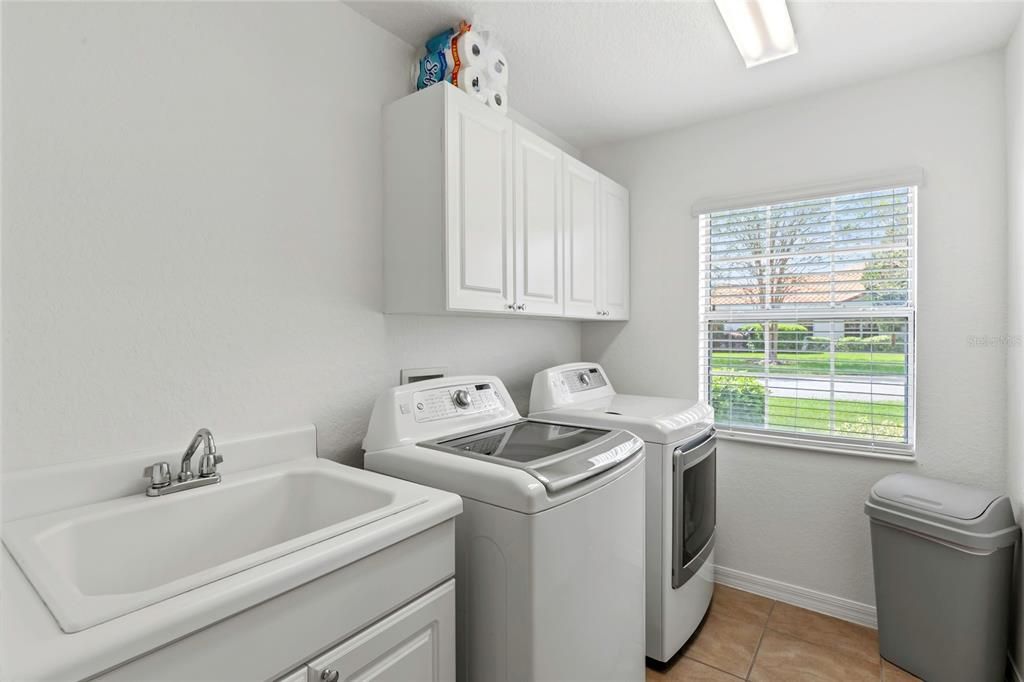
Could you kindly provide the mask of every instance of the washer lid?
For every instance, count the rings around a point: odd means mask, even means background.
[[[614,394],[609,396],[563,408],[531,413],[530,417],[588,426],[626,429],[648,442],[662,444],[676,444],[704,433],[714,423],[713,409],[706,403],[693,400],[642,396],[623,394]]]
[[[426,443],[421,445],[460,455],[483,460],[495,464],[523,469],[542,483],[550,492],[558,491],[612,468],[629,458],[642,448],[642,442],[632,434],[616,430],[585,428],[526,420],[484,431]]]

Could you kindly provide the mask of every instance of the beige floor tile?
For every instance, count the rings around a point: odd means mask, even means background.
[[[818,680],[833,680],[837,682],[878,681],[881,673],[878,659],[873,664],[860,657],[843,654],[834,649],[814,644],[770,630],[766,630],[760,644],[749,678],[753,682],[798,682]]]
[[[763,628],[761,624],[747,620],[725,616],[715,613],[709,613],[700,629],[683,649],[683,655],[739,677],[746,677],[759,642]]]
[[[921,682],[919,678],[882,658],[882,682]]]
[[[869,662],[877,662],[879,658],[877,631],[866,627],[783,603],[777,603],[772,611],[767,624],[768,628],[812,643],[827,646],[846,654],[859,657]]]
[[[694,660],[681,656],[663,670],[647,669],[646,682],[737,682],[738,678]]]
[[[716,584],[710,609],[712,613],[758,622],[763,625],[767,620],[775,602],[771,599],[721,585]]]

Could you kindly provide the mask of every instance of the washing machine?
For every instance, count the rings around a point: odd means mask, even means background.
[[[377,399],[364,443],[366,469],[461,494],[464,512],[456,519],[457,663],[459,679],[465,682],[583,680],[640,681],[644,680],[644,441],[618,428],[562,425],[522,418],[501,381],[494,376],[465,376],[424,381],[392,388]]]
[[[570,363],[536,373],[531,391],[530,418],[575,426],[628,430],[646,442],[646,655],[664,663],[678,651],[699,626],[709,606],[713,590],[716,499],[716,442],[712,407],[700,401],[617,394],[602,367],[593,363]]]

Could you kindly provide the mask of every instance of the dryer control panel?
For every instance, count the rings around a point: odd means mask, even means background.
[[[576,404],[615,397],[616,393],[606,373],[600,365],[590,362],[559,365],[539,372],[534,376],[530,401],[530,413],[536,413],[566,407]]]
[[[452,418],[465,415],[479,414],[503,408],[502,397],[489,382],[450,386],[415,392],[412,397],[412,411],[416,422],[426,422]]]
[[[594,389],[601,388],[607,385],[607,381],[603,373],[599,367],[595,366],[586,367],[563,371],[561,375],[562,380],[569,392],[574,393]]]

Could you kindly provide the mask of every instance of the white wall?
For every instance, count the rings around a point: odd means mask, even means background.
[[[532,372],[549,365],[579,359],[579,325],[573,322],[382,316],[382,216],[381,105],[406,93],[412,48],[339,3],[5,3],[3,9],[3,412],[4,468],[12,470],[141,449],[183,446],[199,425],[223,436],[315,422],[321,455],[359,463],[359,446],[375,395],[397,382],[400,367],[446,365],[452,373],[497,373],[525,410]]]
[[[969,346],[968,335],[1003,335],[1006,331],[1005,198],[1003,73],[1002,54],[993,53],[797,100],[779,106],[586,152],[586,160],[631,189],[632,245],[632,320],[626,325],[586,324],[583,331],[583,357],[603,363],[619,391],[692,397],[697,390],[697,222],[689,213],[694,200],[814,184],[912,166],[924,167],[928,181],[920,192],[919,230],[918,461],[912,464],[729,442],[721,445],[719,460],[719,542],[716,560],[724,566],[865,603],[874,603],[868,525],[861,507],[872,483],[888,473],[912,470],[1000,489],[1004,488],[1005,348]]]
[[[1008,333],[1011,340],[1024,339],[1024,18],[1023,16],[1006,50],[1005,74],[1008,225]],[[1019,523],[1024,515],[1024,408],[1024,346],[1019,342],[1008,347],[1007,364],[1007,491],[1013,500]],[[1018,665],[1024,661],[1024,576],[1018,562],[1015,636],[1012,646],[1014,658]]]

